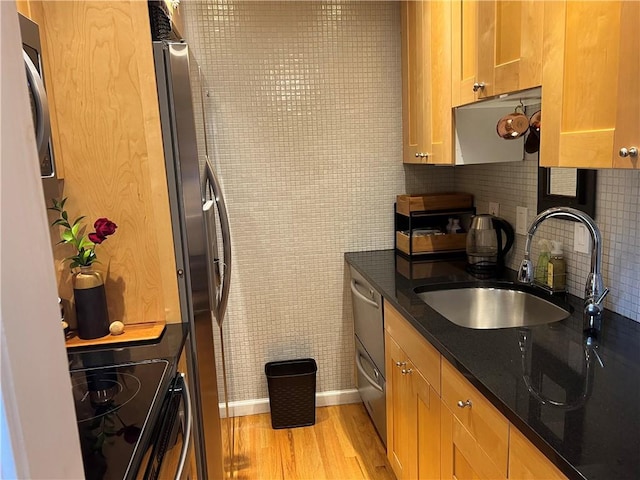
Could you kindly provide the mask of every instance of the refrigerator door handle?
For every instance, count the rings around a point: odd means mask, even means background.
[[[222,325],[228,301],[231,277],[231,265],[232,259],[230,231],[228,214],[221,187],[217,177],[208,157],[207,156],[205,166],[205,173],[208,182],[213,191],[213,200],[216,202],[218,215],[220,219],[220,224],[222,236],[223,258],[222,285],[220,295],[218,298],[215,313],[219,326]],[[216,264],[216,269],[219,272],[219,259],[212,259]],[[207,230],[209,231],[212,227],[211,223],[207,218]],[[220,273],[218,273],[218,283]]]

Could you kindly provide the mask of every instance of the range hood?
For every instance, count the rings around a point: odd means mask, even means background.
[[[506,140],[497,135],[496,126],[500,118],[514,111],[516,107],[521,105],[529,116],[540,108],[541,100],[541,87],[502,95],[454,108],[455,126],[455,165],[463,165],[510,162],[520,161],[524,160],[524,144],[526,136],[511,140]]]

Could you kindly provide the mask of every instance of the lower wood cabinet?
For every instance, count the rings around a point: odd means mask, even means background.
[[[557,467],[550,462],[544,455],[519,432],[516,428],[512,427],[510,432],[509,449],[509,479],[522,480],[534,480],[538,479],[553,480],[566,480],[567,477],[559,471]]]
[[[414,479],[500,479],[545,480],[566,479],[564,475],[533,445],[454,367],[440,356],[437,350],[414,329],[394,307],[384,302],[385,326],[385,366],[387,374],[387,456],[398,480]]]
[[[509,429],[509,423],[452,365],[442,360],[442,400],[441,419],[442,479],[476,478],[481,479],[503,479],[507,477]]]
[[[387,409],[387,455],[398,480],[411,479],[440,479],[439,457],[440,437],[440,398],[406,354],[386,331],[385,335],[386,349],[387,394],[391,400],[386,406],[392,405],[391,410]]]

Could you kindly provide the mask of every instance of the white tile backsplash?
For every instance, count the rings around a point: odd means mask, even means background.
[[[515,224],[516,206],[528,206],[530,219],[535,215],[537,174],[535,161],[480,166],[446,167],[402,165],[400,42],[399,3],[330,0],[269,2],[224,0],[182,2],[186,36],[202,69],[209,94],[204,100],[213,159],[221,177],[230,211],[234,258],[233,279],[227,320],[231,401],[267,397],[264,363],[289,358],[312,357],[318,362],[317,391],[353,388],[354,379],[351,305],[345,282],[343,252],[393,247],[393,204],[396,194],[459,190],[474,193],[479,213],[488,209],[488,201],[499,201],[501,215]],[[605,240],[605,278],[612,291],[606,305],[637,320],[639,316],[638,207],[640,172],[599,172],[597,217]],[[571,291],[580,293],[589,259],[567,252]],[[572,245],[572,234],[560,223],[544,236],[565,239],[566,246]],[[508,264],[517,267],[525,244],[519,235]]]

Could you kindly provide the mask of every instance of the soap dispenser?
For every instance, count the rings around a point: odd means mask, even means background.
[[[547,283],[553,291],[565,291],[566,287],[566,265],[563,256],[563,246],[562,242],[555,241],[551,241],[551,254],[547,269]]]
[[[549,241],[545,239],[541,239],[538,243],[538,245],[541,249],[541,253],[540,253],[536,267],[535,274],[534,278],[537,283],[544,285],[548,285],[548,265],[550,258],[550,252]]]

